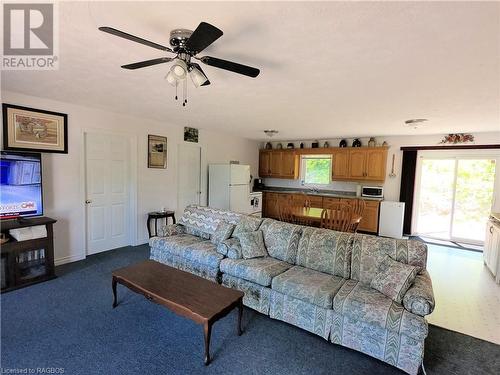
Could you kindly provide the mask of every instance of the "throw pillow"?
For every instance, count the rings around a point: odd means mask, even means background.
[[[262,219],[257,217],[251,216],[242,216],[242,217],[234,230],[233,235],[235,237],[242,233],[252,231],[256,231],[259,227],[262,221]]]
[[[238,236],[241,245],[242,253],[244,259],[248,259],[267,256],[268,254],[264,244],[263,233],[259,230],[260,231],[246,232],[240,233]]]
[[[211,242],[217,245],[221,242],[230,238],[233,231],[235,227],[235,225],[229,223],[224,221],[220,221],[211,237]]]
[[[403,297],[414,281],[416,276],[420,269],[419,267],[414,266],[398,262],[386,255],[380,263],[379,262],[377,273],[371,282],[370,286],[382,293],[396,302],[401,304]]]

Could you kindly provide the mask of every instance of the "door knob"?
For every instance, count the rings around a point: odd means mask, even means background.
[[[86,201],[85,199],[85,203],[88,204],[92,203],[92,200],[87,199]]]

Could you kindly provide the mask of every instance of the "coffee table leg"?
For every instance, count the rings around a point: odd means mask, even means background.
[[[112,282],[113,299],[113,303],[112,307],[115,308],[117,305],[117,281],[115,277],[113,275]]]
[[[204,361],[205,365],[209,365],[211,360],[210,357],[210,344],[211,334],[212,324],[209,322],[205,322],[204,325],[204,329],[205,349],[205,357]]]
[[[243,303],[242,299],[239,300],[238,309],[238,316],[237,331],[239,336],[243,335],[242,334],[242,330],[241,325],[243,309]]]
[[[210,322],[206,322],[203,326],[203,330],[205,334],[205,366],[208,366],[210,363],[210,338],[212,335],[212,323]]]

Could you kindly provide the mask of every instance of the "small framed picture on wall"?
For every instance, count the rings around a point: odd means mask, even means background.
[[[160,136],[156,135],[148,135],[148,168],[167,169],[167,137]]]
[[[189,142],[198,143],[198,135],[199,133],[197,128],[185,127],[184,128],[184,141]]]

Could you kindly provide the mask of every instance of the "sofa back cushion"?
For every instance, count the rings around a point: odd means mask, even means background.
[[[261,224],[262,220],[261,218],[253,216],[247,215],[241,215],[241,218],[239,222],[236,226],[233,232],[232,237],[237,237],[239,234],[247,232],[257,231]]]
[[[377,272],[379,264],[383,261],[386,255],[399,262],[419,267],[422,269],[426,269],[427,251],[427,247],[423,242],[414,240],[400,240],[369,235],[355,234],[352,247],[351,276],[350,278],[369,285]]]
[[[353,234],[334,231],[327,229],[321,229],[309,227],[303,227],[302,234],[298,247],[296,263],[297,265],[344,278],[350,278],[351,249],[352,249]]]
[[[272,219],[264,219],[259,229],[262,230],[264,237],[264,242],[269,256],[293,264],[295,264],[297,253],[298,244],[302,233],[302,227],[301,226],[274,220]]]
[[[238,224],[242,216],[242,215],[234,212],[195,205],[191,205],[186,207],[182,216],[178,222],[188,228],[187,232],[193,232],[208,235],[212,235],[221,221],[223,221],[234,225]]]

